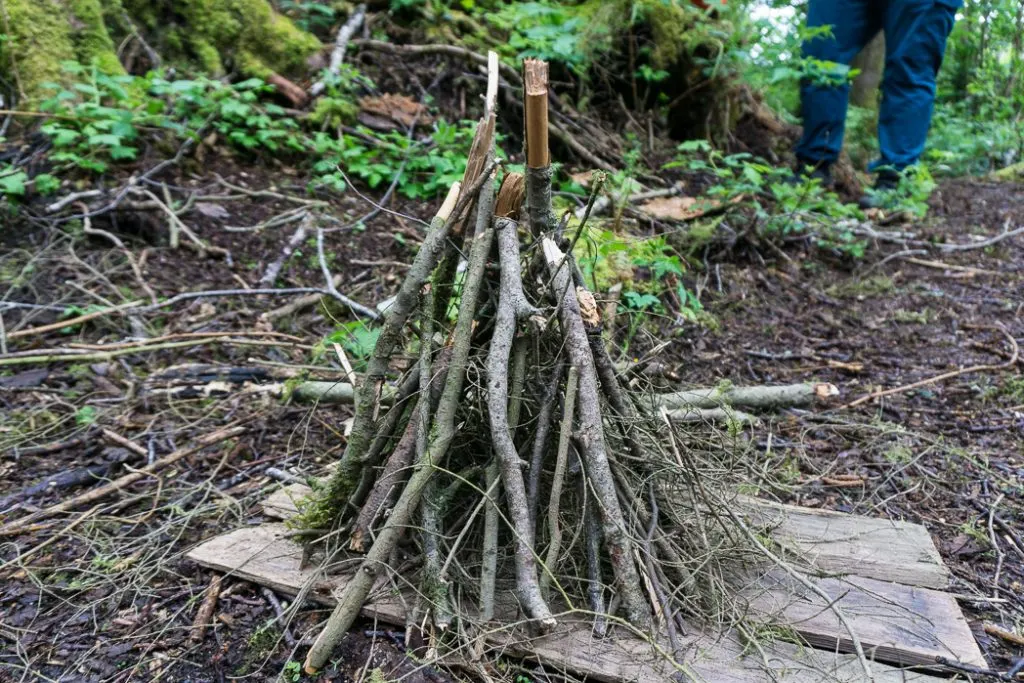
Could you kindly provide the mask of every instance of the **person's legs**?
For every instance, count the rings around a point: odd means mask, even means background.
[[[803,45],[803,56],[823,61],[848,66],[863,47],[881,28],[884,0],[810,0],[807,23],[808,28],[831,26],[833,35],[809,38]],[[795,150],[798,160],[804,165],[829,165],[837,159],[842,146],[849,93],[849,84],[845,73],[837,72],[830,83],[804,82],[801,87],[801,100],[803,115],[803,135]]]
[[[955,8],[948,3],[934,0],[889,0],[884,19],[887,55],[882,87],[882,98],[879,117],[879,139],[881,158],[871,165],[873,169],[888,168],[898,171],[916,163],[923,152],[932,114],[937,76],[944,54],[946,42],[955,21]]]

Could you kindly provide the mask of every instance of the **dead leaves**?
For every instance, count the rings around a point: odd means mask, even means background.
[[[638,210],[654,218],[662,220],[688,221],[722,209],[727,205],[722,202],[714,199],[700,198],[685,196],[672,196],[655,198],[637,206]],[[741,195],[732,199],[727,203],[735,205],[745,198]]]
[[[577,286],[576,291],[577,297],[579,304],[581,316],[585,325],[590,328],[600,327],[601,323],[601,316],[595,299],[592,293],[583,287]]]
[[[433,118],[428,114],[425,106],[404,95],[389,94],[377,96],[367,96],[359,100],[360,110],[358,117],[360,123],[372,129],[381,131],[406,130],[414,125],[421,126],[430,126],[433,122]]]

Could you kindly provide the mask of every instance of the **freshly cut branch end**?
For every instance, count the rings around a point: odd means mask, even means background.
[[[544,168],[550,165],[550,158],[548,138],[548,63],[534,59],[525,59],[524,66],[526,137],[527,165],[531,168]]]

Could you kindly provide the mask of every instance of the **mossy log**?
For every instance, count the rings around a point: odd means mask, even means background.
[[[308,71],[308,60],[322,48],[319,40],[276,12],[268,0],[0,0],[0,31],[9,37],[0,44],[0,78],[11,84],[22,101],[31,101],[46,96],[45,83],[62,81],[62,62],[71,61],[94,66],[111,76],[125,73],[118,49],[141,37],[165,59],[194,66],[214,77],[231,73],[268,79],[272,74],[300,74]]]

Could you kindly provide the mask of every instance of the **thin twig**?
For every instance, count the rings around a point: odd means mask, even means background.
[[[1009,342],[1012,349],[1012,354],[1010,360],[998,365],[989,364],[972,366],[949,372],[910,384],[885,390],[876,391],[861,397],[843,406],[844,409],[855,407],[871,400],[894,394],[901,393],[914,389],[940,382],[970,373],[1002,370],[1014,366],[1019,358],[1019,346],[1015,338],[1001,324],[996,327],[1002,332]]]

